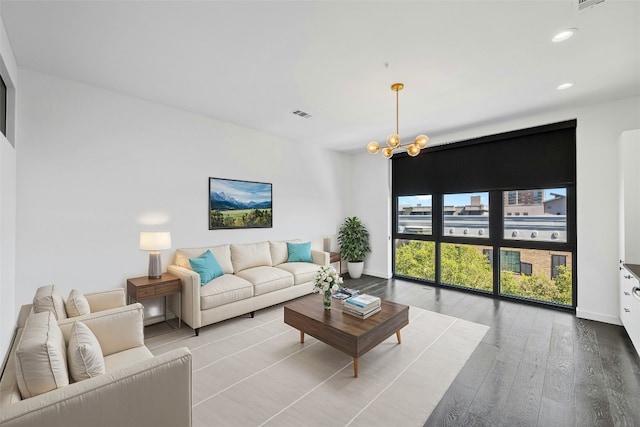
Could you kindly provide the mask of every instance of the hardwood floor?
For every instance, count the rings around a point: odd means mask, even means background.
[[[640,426],[640,360],[622,327],[577,318],[571,313],[507,301],[395,279],[383,279],[367,276],[353,280],[346,277],[345,286],[389,300],[453,316],[489,326],[489,331],[425,424],[433,426]]]

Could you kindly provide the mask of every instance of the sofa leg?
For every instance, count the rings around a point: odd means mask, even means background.
[[[195,331],[195,336],[199,336],[200,328],[196,328]]]
[[[256,311],[252,311],[250,314],[252,319],[253,317],[254,319],[255,312]]]

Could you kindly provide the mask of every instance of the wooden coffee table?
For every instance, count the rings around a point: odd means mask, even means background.
[[[399,345],[401,342],[400,329],[409,324],[408,317],[409,306],[382,300],[381,305],[381,311],[364,320],[355,317],[342,312],[339,301],[334,299],[332,310],[325,310],[322,303],[322,297],[318,294],[313,294],[299,299],[284,306],[284,322],[300,331],[300,342],[304,344],[304,337],[305,333],[353,357],[354,367],[354,377],[358,378],[358,358],[382,342],[395,333]]]

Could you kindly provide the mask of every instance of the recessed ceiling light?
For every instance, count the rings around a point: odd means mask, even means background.
[[[558,90],[564,90],[572,87],[573,85],[573,83],[567,82],[562,84],[557,87]]]
[[[552,39],[553,42],[561,42],[566,40],[573,36],[577,30],[576,28],[571,28],[564,30],[555,35]]]

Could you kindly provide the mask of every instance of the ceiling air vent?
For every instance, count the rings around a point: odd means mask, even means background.
[[[589,9],[598,4],[603,2],[605,0],[574,0],[576,1],[577,9],[578,12],[582,12]]]
[[[292,113],[296,115],[297,115],[303,118],[308,118],[312,117],[311,115],[305,112],[300,110],[297,110]]]

